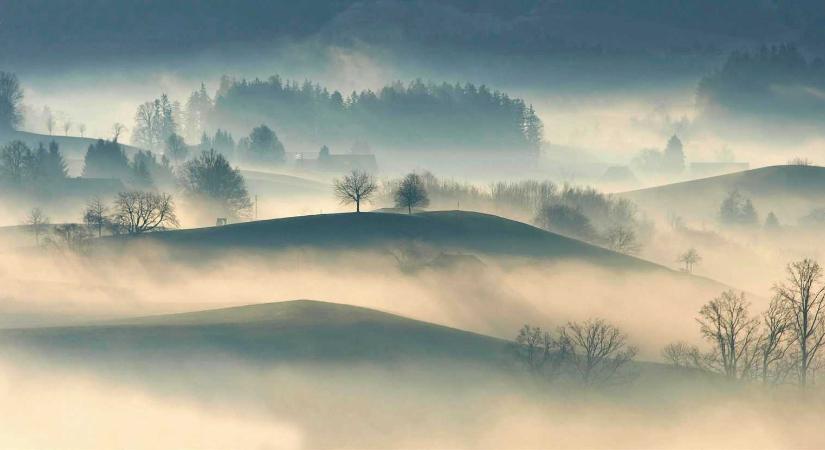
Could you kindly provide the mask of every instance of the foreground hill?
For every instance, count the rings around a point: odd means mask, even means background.
[[[202,252],[240,250],[247,252],[259,252],[297,248],[315,248],[327,250],[344,250],[385,249],[400,245],[421,244],[447,252],[468,252],[483,255],[563,260],[579,260],[616,268],[655,270],[664,268],[640,259],[617,253],[515,221],[488,214],[460,211],[439,211],[414,214],[354,213],[315,215],[242,223],[225,226],[154,233],[141,236],[107,241],[115,246],[150,242],[198,253]]]
[[[394,361],[425,358],[492,362],[503,357],[506,349],[506,341],[403,317],[370,309],[340,304],[305,300],[298,300],[177,314],[146,317],[82,326],[20,329],[0,331],[0,343],[38,351],[56,351],[67,356],[95,357],[102,356],[153,358],[205,355],[212,357],[230,357],[255,362],[286,360],[333,361]]]
[[[752,200],[762,219],[770,211],[775,211],[782,223],[795,223],[798,218],[809,213],[812,208],[825,206],[822,199],[825,194],[825,167],[811,166],[788,165],[766,167],[718,176],[626,192],[619,195],[630,199],[650,211],[668,212],[716,220],[718,216],[720,204],[729,193],[736,190]]]

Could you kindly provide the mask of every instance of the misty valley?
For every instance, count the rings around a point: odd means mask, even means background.
[[[431,449],[788,449],[825,447],[820,427],[825,417],[825,153],[825,11],[818,0],[645,1],[323,0],[306,1],[8,0],[0,2],[0,418],[0,449]]]

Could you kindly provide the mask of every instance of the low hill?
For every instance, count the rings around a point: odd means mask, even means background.
[[[116,245],[150,242],[173,246],[180,250],[199,252],[241,250],[248,252],[279,250],[294,248],[317,248],[329,250],[352,250],[390,248],[402,244],[422,244],[447,252],[466,252],[483,255],[565,260],[581,260],[608,267],[656,270],[665,268],[646,261],[614,252],[537,228],[524,223],[482,213],[459,211],[438,211],[413,214],[353,213],[314,215],[242,223],[217,227],[170,231],[104,241]]]
[[[812,208],[825,206],[825,167],[813,166],[788,165],[784,166],[771,166],[723,175],[626,192],[619,195],[630,199],[649,211],[670,212],[681,215],[714,220],[718,217],[720,204],[729,193],[736,190],[752,200],[762,220],[769,211],[775,212],[782,223],[795,223],[798,218],[808,213]]]
[[[327,184],[307,178],[290,175],[259,171],[249,170],[241,170],[241,173],[244,177],[249,191],[263,194],[268,193],[274,193],[281,197],[288,196],[292,197],[299,196],[329,195],[330,188]]]
[[[237,358],[254,362],[268,362],[284,360],[335,361],[394,361],[425,358],[492,362],[505,356],[506,341],[403,317],[370,309],[340,304],[305,300],[298,300],[177,314],[145,317],[80,326],[48,328],[32,328],[0,331],[0,343],[37,351],[56,351],[67,356],[96,356],[177,357],[196,354]]]
[[[40,143],[46,145],[53,141],[59,145],[64,157],[72,159],[83,158],[89,145],[93,144],[99,140],[99,138],[93,138],[73,136],[48,135],[22,131],[17,131],[12,134],[3,136],[4,143],[13,140],[21,140],[31,147],[36,147]],[[140,150],[140,148],[125,144],[120,144],[128,156],[130,156]]]

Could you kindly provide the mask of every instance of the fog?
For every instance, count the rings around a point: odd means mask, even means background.
[[[209,2],[79,1],[58,6],[11,0],[0,6],[0,372],[0,448],[248,448],[252,449],[369,448],[672,448],[824,448],[822,371],[825,366],[825,256],[825,150],[822,13],[817,2],[690,1],[668,6],[632,0],[617,6],[608,1],[405,1]]]

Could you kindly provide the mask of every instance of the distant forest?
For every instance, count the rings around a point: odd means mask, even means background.
[[[267,124],[291,141],[299,140],[314,143],[366,141],[375,148],[440,150],[451,149],[493,150],[526,153],[537,152],[542,139],[543,125],[531,106],[521,100],[483,86],[427,83],[417,80],[407,84],[397,82],[376,92],[366,90],[345,96],[309,82],[297,83],[274,76],[266,80],[234,80],[224,77],[214,100],[208,98],[204,89],[194,92],[187,103],[188,136],[192,136],[192,129],[244,131],[257,124]],[[203,123],[191,123],[197,119]]]
[[[825,61],[818,59],[808,60],[794,45],[768,46],[756,51],[734,52],[720,69],[703,79],[699,84],[698,98],[705,107],[721,107],[725,109],[764,115],[779,116],[808,121],[812,118],[821,122],[825,109]]]
[[[339,45],[360,41],[379,46],[403,43],[438,44],[433,50],[447,48],[478,49],[485,52],[512,52],[541,55],[549,51],[580,48],[583,44],[573,37],[555,31],[553,26],[566,20],[594,26],[594,35],[587,38],[585,46],[612,48],[617,45],[609,29],[612,24],[630,20],[654,30],[666,27],[730,36],[763,38],[766,32],[794,31],[803,41],[815,46],[825,45],[825,11],[820,0],[506,0],[269,0],[236,0],[231,2],[220,0],[131,0],[108,1],[92,0],[3,0],[0,4],[3,25],[0,29],[0,54],[36,55],[44,52],[57,57],[93,57],[102,55],[172,53],[194,51],[225,43],[269,43],[279,40],[298,40],[319,36],[328,43]],[[607,27],[602,36],[595,28]],[[605,25],[601,18],[613,18]]]

